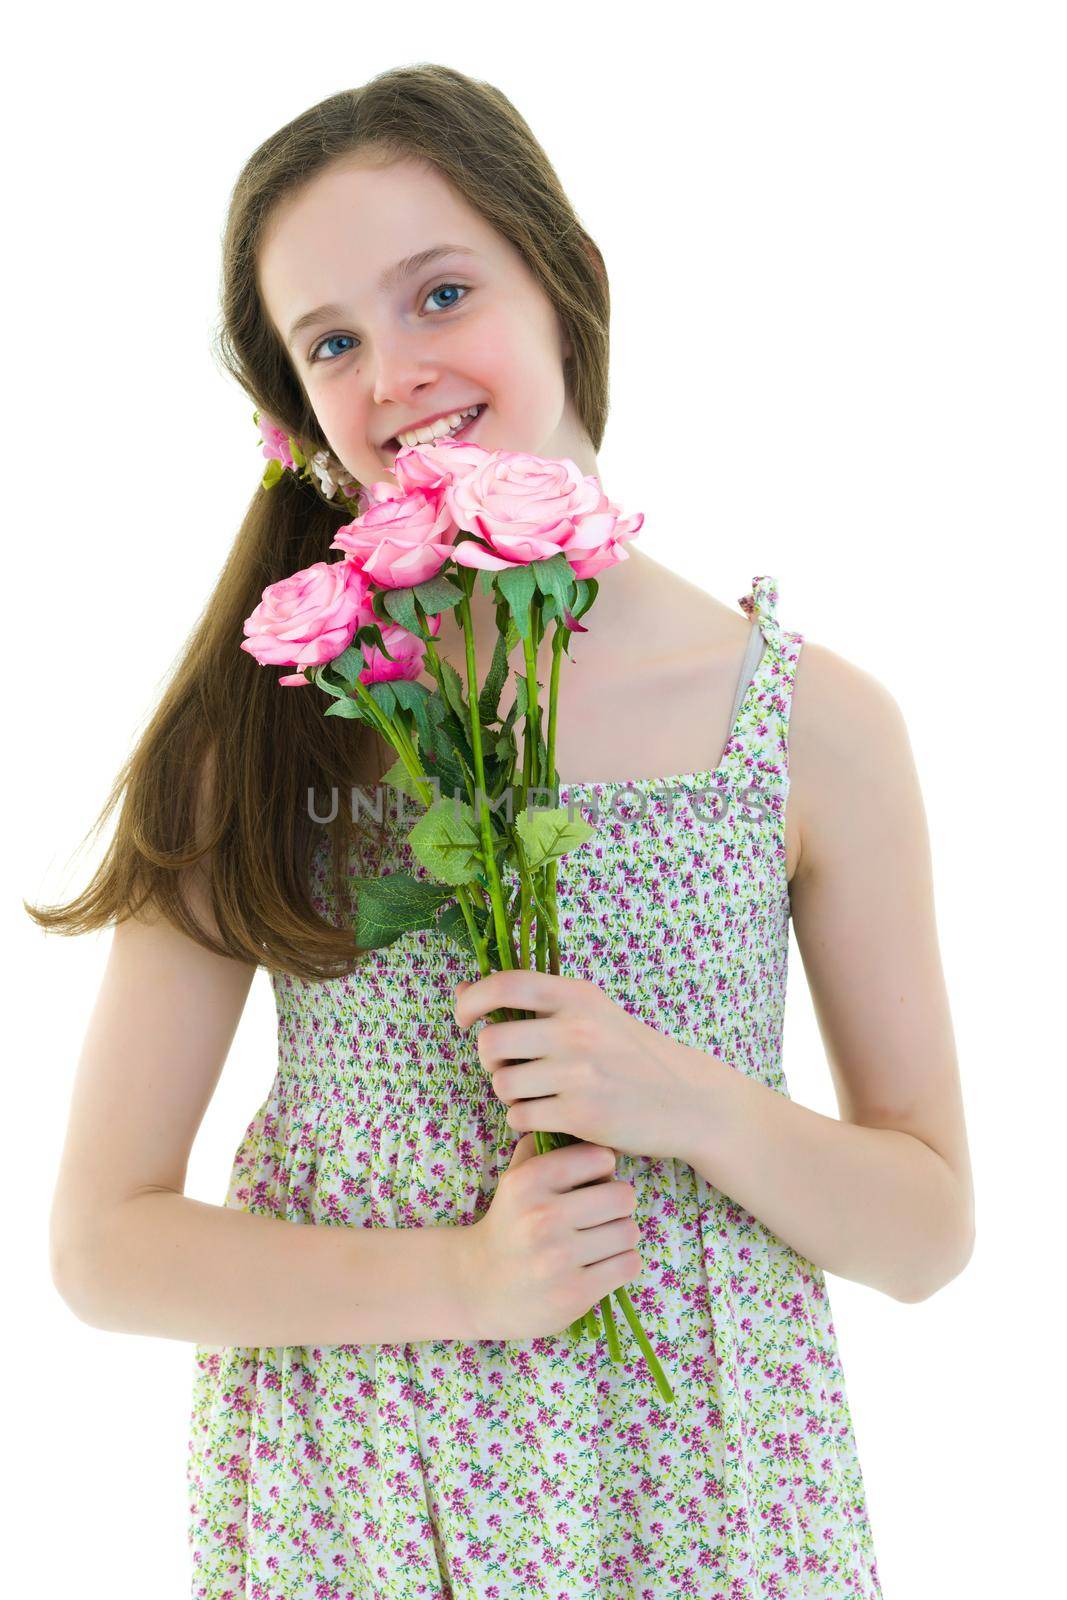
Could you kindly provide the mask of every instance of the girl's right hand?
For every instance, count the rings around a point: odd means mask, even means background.
[[[632,1216],[638,1199],[631,1183],[606,1181],[615,1168],[615,1151],[583,1140],[537,1155],[532,1132],[521,1136],[487,1213],[469,1229],[477,1320],[483,1329],[480,1338],[522,1340],[561,1332],[603,1298],[636,1277],[644,1266],[635,1248],[641,1233]]]

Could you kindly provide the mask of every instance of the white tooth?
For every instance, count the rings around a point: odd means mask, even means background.
[[[400,444],[408,447],[428,442],[432,439],[453,431],[461,425],[464,420],[477,411],[479,407],[475,406],[464,411],[453,413],[424,428],[408,431],[397,436]]]

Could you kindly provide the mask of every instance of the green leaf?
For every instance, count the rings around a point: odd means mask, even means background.
[[[538,586],[529,565],[515,565],[497,572],[497,586],[506,599],[520,636],[525,640],[529,635],[529,604]]]
[[[276,458],[271,458],[268,463],[261,479],[262,488],[269,489],[282,477],[285,469],[281,461]]]
[[[457,605],[463,597],[463,591],[450,581],[442,570],[431,578],[414,587],[411,592],[428,617],[443,613]]]
[[[445,884],[417,879],[409,874],[396,873],[370,878],[355,878],[354,885],[357,895],[356,938],[359,945],[366,948],[383,948],[410,930],[434,927],[437,909],[454,895],[452,889]]]
[[[428,748],[432,743],[432,728],[430,702],[434,693],[424,684],[412,680],[397,679],[392,681],[393,688],[397,701],[402,708],[414,716],[418,732],[420,748]]]
[[[581,817],[569,819],[566,809],[544,809],[534,806],[528,814],[525,806],[519,813],[514,824],[526,855],[527,866],[532,870],[548,860],[559,858],[569,850],[593,837],[596,830]]]
[[[491,666],[480,694],[478,704],[480,718],[483,724],[496,720],[501,690],[508,674],[508,649],[506,637],[498,631]]]
[[[383,715],[391,719],[396,709],[397,702],[396,695],[392,680],[382,680],[365,686],[370,697],[375,701]]]
[[[353,699],[346,696],[335,700],[326,710],[323,715],[334,716],[349,720],[369,720],[363,707]]]
[[[565,606],[570,610],[570,603],[574,596],[577,581],[570,563],[563,552],[559,551],[549,559],[533,562],[530,569],[542,594],[554,598],[558,606]]]
[[[506,727],[499,734],[490,748],[494,757],[501,767],[509,769],[513,760],[517,761],[517,750],[512,730]]]
[[[416,857],[438,880],[457,886],[479,880],[481,865],[480,839],[472,807],[463,801],[443,797],[427,809],[414,825],[407,838]]]
[[[366,623],[355,631],[352,642],[352,647],[356,647],[364,643],[371,644],[382,652],[385,657],[391,661],[396,659],[385,646],[381,629],[376,623]]]
[[[477,951],[471,939],[461,907],[454,901],[439,914],[437,925],[442,934],[451,939],[463,950],[477,961]],[[472,910],[472,916],[483,938],[489,922],[489,914],[475,906]]]
[[[329,663],[330,669],[344,684],[349,693],[354,693],[357,680],[366,667],[366,662],[361,650],[350,645],[344,652]]]
[[[417,635],[422,634],[416,613],[411,586],[384,590],[384,604],[387,612],[400,626]]]
[[[578,580],[579,595],[576,604],[571,609],[575,618],[580,620],[581,616],[591,607],[594,602],[599,589],[599,584],[596,579],[591,578]]]
[[[333,663],[326,663],[314,668],[312,681],[325,692],[336,699],[348,698],[348,692],[344,685],[335,683],[331,675]]]
[[[507,736],[514,746],[514,727],[520,712],[517,697],[509,709],[508,714],[501,726],[503,734]],[[520,680],[525,683],[524,679]]]
[[[450,663],[442,659],[440,662],[442,687],[446,701],[455,714],[460,724],[465,730],[469,728],[469,714],[463,696],[462,680]]]
[[[299,468],[304,468],[307,464],[306,458],[301,449],[299,442],[293,437],[289,435],[288,442],[289,446],[295,465]]]
[[[457,793],[462,797],[468,793],[464,769],[457,745],[445,726],[434,726],[431,745],[420,744],[420,757],[424,769],[430,777],[435,777],[439,779],[441,798],[450,798]]]
[[[381,781],[398,790],[421,805],[425,804],[416,787],[414,779],[409,772],[402,758],[398,758],[394,763],[382,776]]]
[[[513,708],[515,719],[527,716],[529,709],[527,690],[527,682],[524,672],[515,671],[516,695]]]

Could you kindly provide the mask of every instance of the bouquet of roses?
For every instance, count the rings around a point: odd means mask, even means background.
[[[343,558],[316,564],[269,586],[245,626],[244,648],[261,663],[299,667],[278,681],[285,686],[317,685],[330,700],[324,714],[371,723],[398,754],[383,781],[425,806],[408,837],[414,855],[430,875],[426,880],[400,873],[358,880],[357,941],[366,948],[383,948],[409,930],[434,927],[476,958],[481,974],[517,967],[560,971],[556,887],[558,860],[594,834],[588,823],[558,806],[558,776],[554,765],[560,656],[599,590],[594,574],[627,557],[623,544],[638,533],[644,514],[624,519],[593,476],[583,475],[574,462],[487,449],[447,437],[400,450],[393,465],[396,485],[382,481],[360,491],[359,513],[331,542]],[[494,593],[497,639],[486,682],[478,684],[470,601],[477,570],[486,596]],[[295,441],[267,422],[265,488],[304,462]],[[445,612],[456,611],[464,635],[466,683],[435,647]],[[664,1399],[674,1397],[623,1286],[614,1292]],[[536,654],[549,624],[553,627],[546,736],[543,727]],[[510,655],[521,639],[525,671],[516,674],[516,700],[503,720],[497,711]],[[600,1301],[611,1359],[622,1359],[610,1298]],[[535,1133],[537,1154],[575,1141],[567,1133]],[[573,1335],[596,1331],[592,1310],[570,1325]],[[494,1021],[528,1016],[499,1007]],[[514,730],[523,718],[521,770]],[[436,689],[418,681],[428,664]],[[533,804],[535,795],[556,801],[548,807]]]

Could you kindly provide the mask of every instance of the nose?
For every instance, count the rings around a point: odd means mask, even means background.
[[[423,387],[431,387],[437,382],[438,374],[407,340],[399,339],[386,344],[379,344],[373,393],[374,403],[380,407],[392,402],[406,410],[410,410],[413,400]]]

